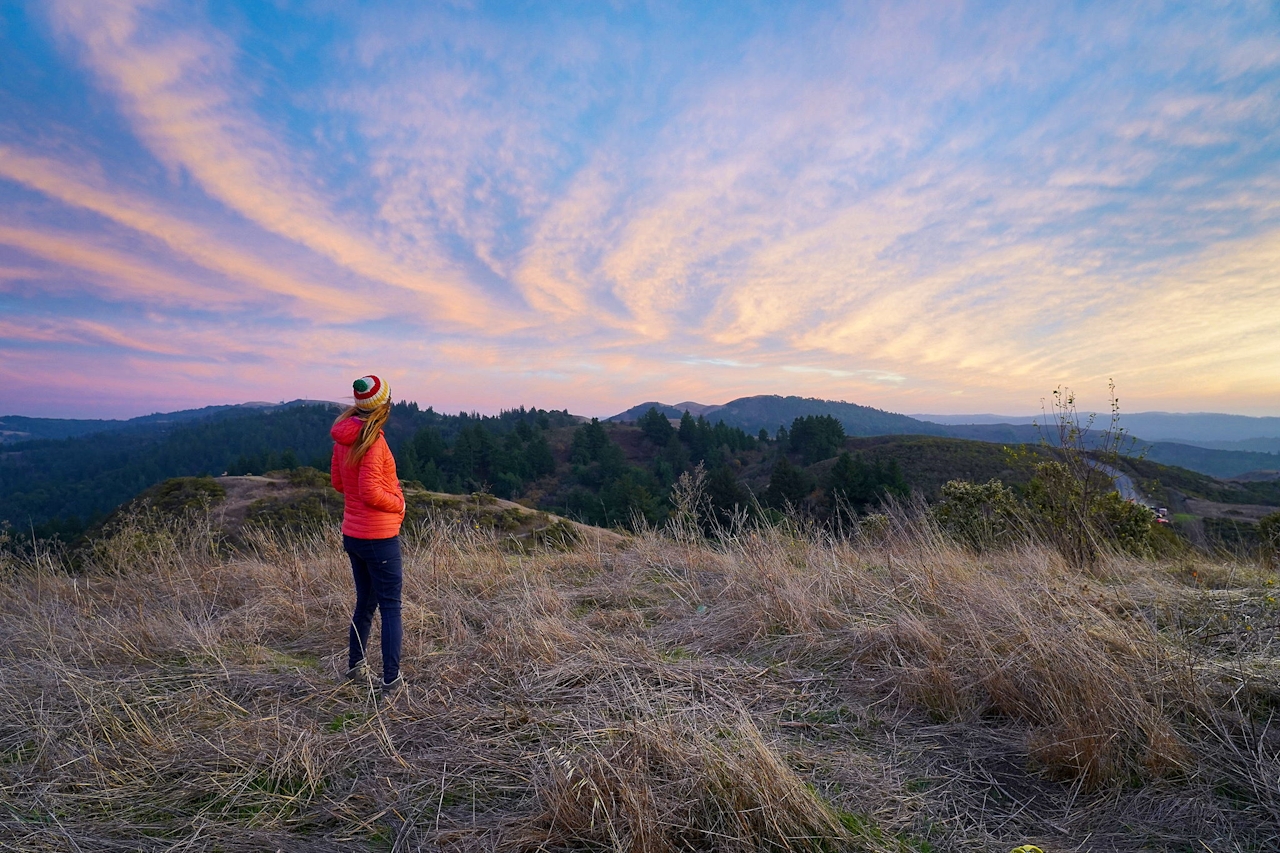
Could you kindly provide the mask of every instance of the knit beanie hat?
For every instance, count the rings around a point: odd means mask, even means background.
[[[368,375],[354,381],[353,386],[355,407],[363,411],[373,411],[390,400],[390,389],[388,384],[375,375]]]

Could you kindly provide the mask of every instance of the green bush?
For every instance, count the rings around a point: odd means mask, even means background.
[[[285,478],[291,485],[300,486],[327,487],[330,485],[330,475],[313,467],[305,466],[285,471]]]
[[[1155,513],[1146,506],[1126,501],[1116,492],[1109,492],[1096,499],[1092,509],[1092,524],[1102,535],[1105,542],[1112,548],[1131,555],[1146,558],[1154,557],[1154,541]]]
[[[226,498],[225,488],[212,477],[204,477],[179,477],[168,480],[158,486],[151,496],[151,506],[162,513],[174,516],[179,516],[188,511],[216,505]]]
[[[1117,550],[1145,557],[1154,554],[1154,514],[1145,507],[1126,502],[1114,491],[1120,463],[1134,448],[1134,441],[1120,425],[1120,408],[1113,381],[1109,383],[1111,417],[1106,427],[1095,428],[1095,414],[1080,415],[1073,392],[1061,387],[1054,391],[1043,423],[1048,435],[1042,435],[1043,446],[1057,458],[1037,465],[1027,489],[1027,503],[1032,520],[1042,536],[1078,567],[1093,566],[1105,550]]]
[[[979,552],[995,547],[1009,540],[1017,528],[1019,505],[1014,492],[997,479],[992,479],[983,485],[961,480],[948,481],[942,488],[943,501],[933,507],[932,514],[941,529],[954,538]]]
[[[1141,557],[1150,557],[1154,552],[1153,529],[1156,517],[1148,507],[1125,501],[1114,491],[1109,478],[1098,469],[1085,469],[1080,473],[1059,462],[1046,462],[1037,466],[1036,473],[1027,489],[1027,505],[1031,521],[1045,539],[1053,544],[1066,556],[1080,566],[1092,565],[1106,548]]]
[[[342,497],[334,492],[306,493],[282,498],[270,497],[257,499],[249,505],[245,521],[277,531],[296,531],[313,529],[327,525],[336,525],[340,523],[343,513]]]

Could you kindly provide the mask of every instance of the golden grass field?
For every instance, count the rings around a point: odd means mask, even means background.
[[[208,513],[170,522],[144,513],[124,520],[70,572],[55,554],[39,550],[0,566],[0,849],[30,851],[488,850],[503,851],[1004,851],[1031,842],[1046,850],[1280,850],[1280,663],[1273,575],[1256,564],[1191,555],[1157,563],[1111,556],[1084,572],[1033,540],[979,556],[946,540],[919,514],[906,507],[857,535],[836,539],[796,527],[730,531],[708,542],[691,526],[518,553],[472,527],[440,518],[405,532],[405,693],[387,704],[342,679],[352,582],[337,530],[250,533],[249,547],[231,551]]]

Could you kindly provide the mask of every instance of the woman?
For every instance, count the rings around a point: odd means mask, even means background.
[[[404,496],[397,477],[395,463],[382,432],[391,410],[390,386],[374,374],[354,380],[354,405],[341,414],[330,431],[335,442],[331,467],[332,486],[344,495],[343,546],[350,558],[357,597],[349,631],[349,680],[367,678],[366,649],[375,609],[381,611],[382,695],[391,695],[405,686],[400,670],[402,635],[401,607],[402,567],[399,533],[405,512]]]

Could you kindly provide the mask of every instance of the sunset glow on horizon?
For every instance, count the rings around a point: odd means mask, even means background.
[[[354,378],[373,371],[389,379],[395,396],[446,411],[536,406],[605,417],[644,401],[720,403],[751,394],[801,394],[904,412],[1032,413],[1058,384],[1076,389],[1084,406],[1105,409],[1108,378],[1114,378],[1124,409],[1280,415],[1280,7],[1270,3],[1193,4],[801,3],[777,4],[215,3],[56,0],[0,7],[0,374],[11,393],[0,414],[113,418],[250,400],[342,399]]]

